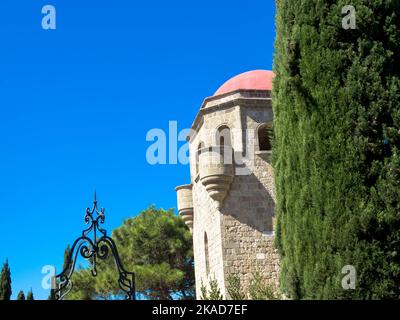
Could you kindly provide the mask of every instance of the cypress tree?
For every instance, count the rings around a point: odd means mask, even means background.
[[[71,254],[71,250],[70,245],[67,245],[67,246],[64,252],[63,265],[62,270],[65,271],[63,270],[67,267],[68,259]],[[67,272],[68,274],[68,271]]]
[[[273,91],[274,125],[274,161],[277,202],[276,244],[281,256],[280,288],[288,296],[295,299],[400,298],[400,90],[400,66],[398,62],[400,51],[400,0],[354,0],[356,29],[347,29],[342,27],[342,9],[349,4],[347,0],[277,0],[277,33],[274,67],[276,74]],[[354,266],[356,273],[355,289],[343,288],[343,268],[347,265]]]
[[[11,283],[11,272],[9,266],[8,261],[7,259],[3,266],[0,276],[0,300],[10,300],[12,292]]]
[[[34,296],[32,290],[32,288],[27,294],[26,300],[34,300]]]
[[[25,300],[25,296],[23,291],[21,291],[23,290],[19,291],[17,298],[17,300]]]
[[[71,254],[71,250],[70,245],[67,245],[67,246],[64,252],[63,262],[62,271],[67,267],[68,259]],[[48,300],[56,300],[55,291],[55,289],[50,289],[49,295],[47,299]],[[57,279],[56,281],[56,286],[57,284]],[[68,275],[68,270],[67,273]]]
[[[55,290],[54,289],[50,289],[50,292],[47,300],[56,300],[55,294]]]

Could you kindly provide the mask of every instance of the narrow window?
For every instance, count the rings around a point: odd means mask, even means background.
[[[225,125],[218,128],[217,133],[216,139],[217,143],[221,146],[231,146],[231,134],[230,130],[228,126]]]
[[[216,134],[216,141],[218,145],[219,143],[219,152],[221,153],[222,157],[222,162],[225,164],[232,164],[232,153],[231,146],[232,148],[231,141],[231,133],[229,127],[225,125],[224,125],[220,127],[219,127]]]
[[[199,158],[201,153],[201,149],[205,148],[204,147],[204,144],[201,142],[200,142],[197,149],[195,158],[196,164],[196,170],[195,175],[197,176],[199,173]]]
[[[208,239],[206,231],[204,234],[204,246],[205,256],[206,272],[207,278],[208,276],[210,271],[209,260],[209,256],[208,243]]]
[[[221,135],[220,138],[219,144],[220,146],[224,146],[225,144],[225,140],[224,136]]]

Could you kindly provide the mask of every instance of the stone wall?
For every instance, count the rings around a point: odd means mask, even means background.
[[[193,128],[196,132],[190,136],[190,167],[194,209],[193,238],[197,297],[200,298],[200,288],[202,284],[207,285],[212,277],[217,280],[222,293],[227,298],[226,286],[229,275],[234,274],[239,276],[246,289],[253,273],[259,271],[267,281],[277,286],[279,266],[279,257],[273,246],[274,236],[274,185],[272,167],[270,163],[270,151],[258,151],[257,129],[261,124],[271,122],[273,117],[269,92],[251,92],[244,91],[225,96],[220,99],[212,98],[206,101],[196,118]],[[196,152],[201,141],[204,147],[217,145],[216,129],[224,125],[228,126],[231,131],[231,141],[236,157],[244,156],[244,165],[236,167],[236,174],[221,208],[217,207],[200,181],[196,161]],[[206,255],[208,251],[209,273],[206,267]],[[249,174],[243,176],[243,169],[248,168]],[[205,247],[205,233],[207,234],[208,250]]]
[[[271,156],[270,151],[258,151],[257,131],[260,124],[272,122],[272,111],[269,105],[264,108],[245,106],[241,107],[242,130],[248,130],[249,134],[245,135],[243,150],[254,150],[254,158],[246,160],[247,167],[251,169],[250,175],[236,175],[229,195],[221,212],[223,217],[222,222],[223,253],[225,281],[232,274],[238,275],[246,292],[251,278],[256,271],[262,274],[267,281],[276,286],[278,284],[279,258],[276,250],[273,245],[274,237],[274,213],[275,199],[273,173],[270,161]],[[249,148],[249,143],[254,145]]]
[[[216,145],[216,129],[222,125],[226,125],[231,128],[240,126],[240,117],[239,108],[234,107],[232,108],[222,108],[209,113],[204,116],[203,123],[196,135],[190,142],[191,179],[193,182],[193,202],[194,210],[193,239],[195,263],[196,289],[198,299],[201,293],[200,289],[202,284],[207,285],[211,279],[217,279],[222,295],[226,296],[225,287],[225,276],[223,262],[222,227],[221,222],[222,216],[214,202],[210,197],[204,186],[200,182],[198,173],[196,169],[196,156],[197,148],[201,142],[206,146]],[[210,268],[208,275],[206,269],[205,233],[207,233],[208,243],[209,264]],[[234,147],[236,142],[240,139],[232,137],[232,143]]]

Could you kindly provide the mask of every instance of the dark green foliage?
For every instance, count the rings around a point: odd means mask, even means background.
[[[25,300],[25,296],[23,291],[21,291],[23,290],[19,291],[17,298],[17,300]]]
[[[255,272],[252,276],[249,287],[249,295],[251,300],[277,300],[281,298],[275,291],[273,286],[265,282],[264,278],[263,278],[259,272]]]
[[[78,268],[74,273],[71,279],[74,285],[73,289],[65,298],[68,300],[86,300],[103,299],[107,299],[110,295],[102,295],[97,292],[96,287],[96,283],[98,282],[97,278],[93,277],[90,270]],[[106,272],[103,269],[102,272]],[[106,290],[105,288],[102,290]]]
[[[400,0],[351,0],[356,10],[357,30],[342,29],[342,7],[350,3],[346,0],[277,0],[277,31],[273,98],[275,139],[274,144],[274,160],[277,201],[277,232],[276,243],[281,255],[281,288],[290,298],[323,299],[336,298],[343,299],[400,298],[400,117],[400,63]],[[346,265],[353,265],[357,272],[356,290],[344,290],[341,285],[342,269]]]
[[[55,294],[55,290],[54,289],[50,289],[50,292],[47,300],[56,300]]]
[[[214,279],[210,281],[210,288],[208,294],[208,300],[223,300],[223,297],[218,286],[218,281],[217,283],[216,279]]]
[[[200,287],[201,294],[200,299],[203,300],[208,300],[208,293],[207,288],[202,281],[201,285],[201,289]]]
[[[12,292],[11,283],[11,272],[9,266],[8,261],[7,259],[3,266],[0,276],[0,300],[10,300]]]
[[[223,297],[218,286],[218,283],[216,279],[214,278],[212,279],[211,279],[209,284],[209,288],[208,291],[206,287],[202,282],[201,289],[201,300],[223,300]]]
[[[242,292],[241,283],[239,276],[235,275],[229,275],[227,279],[227,291],[229,295],[232,300],[243,300],[246,298],[244,293]]]
[[[71,250],[70,245],[67,245],[67,246],[64,252],[63,265],[62,267],[63,271],[67,268],[68,260],[69,259],[71,254]],[[67,270],[67,275],[70,270],[71,268],[71,265]]]
[[[150,298],[155,299],[172,299],[172,295],[178,295],[183,299],[194,298],[194,267],[193,258],[192,237],[190,232],[181,218],[175,215],[172,210],[168,211],[151,207],[143,211],[136,217],[125,221],[122,227],[117,229],[112,233],[117,245],[120,250],[124,263],[129,270],[134,270],[137,276],[137,291]]]
[[[251,300],[274,300],[281,299],[281,296],[275,291],[277,291],[275,287],[265,281],[260,272],[255,272],[251,277],[249,286],[248,291],[244,293],[239,276],[235,275],[230,275],[227,279],[227,290],[231,299],[234,300],[246,300],[247,296]]]
[[[27,293],[26,300],[34,300],[34,296],[32,290],[32,289]]]
[[[268,125],[266,128],[268,138],[268,142],[269,142],[271,148],[273,147],[274,139],[274,132],[273,125]]]

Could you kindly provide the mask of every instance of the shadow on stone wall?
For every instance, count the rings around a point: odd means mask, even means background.
[[[242,224],[247,226],[262,233],[273,231],[273,222],[275,202],[266,187],[261,182],[258,177],[253,174],[245,176],[235,176],[235,177],[228,195],[220,211],[227,218],[230,216]],[[229,225],[224,226],[231,228],[230,232],[236,232],[234,222],[231,226],[228,218],[224,221]],[[238,229],[241,226],[237,225]]]

